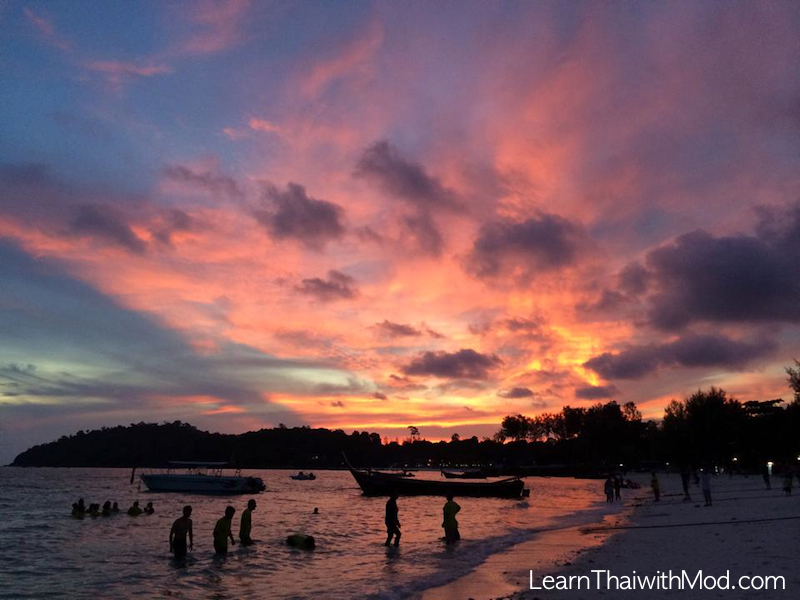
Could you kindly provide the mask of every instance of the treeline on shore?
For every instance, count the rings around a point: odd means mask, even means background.
[[[196,461],[229,461],[244,468],[341,468],[343,451],[355,466],[388,467],[423,467],[498,466],[510,471],[522,467],[540,466],[543,475],[549,465],[553,474],[597,474],[612,469],[629,469],[708,464],[738,470],[759,470],[768,460],[778,465],[794,465],[800,456],[800,380],[795,369],[787,369],[795,398],[787,404],[780,400],[740,402],[719,388],[699,391],[684,400],[669,403],[660,422],[643,420],[635,404],[600,403],[588,408],[563,407],[560,412],[528,417],[520,414],[504,417],[499,431],[491,438],[461,438],[455,433],[449,441],[432,442],[422,438],[418,429],[410,425],[408,439],[388,442],[377,433],[280,426],[236,435],[205,432],[181,421],[159,424],[141,423],[83,432],[32,448],[15,457],[13,466],[64,466],[109,467],[160,466],[171,460]]]

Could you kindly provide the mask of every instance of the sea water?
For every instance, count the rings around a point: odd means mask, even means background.
[[[137,480],[131,485],[129,469],[27,468],[0,468],[0,598],[152,598],[156,597],[226,599],[253,598],[407,598],[465,575],[493,554],[532,538],[544,530],[600,520],[605,509],[600,482],[562,478],[529,478],[530,497],[517,500],[485,498],[455,498],[462,508],[458,516],[462,541],[453,548],[443,545],[442,497],[401,497],[398,502],[402,533],[400,548],[385,547],[384,507],[387,499],[364,497],[348,471],[317,471],[315,481],[293,481],[286,470],[248,471],[243,474],[262,477],[268,489],[254,496],[207,496],[178,493],[151,493]],[[236,508],[232,529],[236,537],[240,515],[250,497],[259,503],[252,517],[254,546],[231,546],[226,557],[214,556],[211,531],[229,504]],[[193,506],[194,550],[184,562],[172,559],[167,541],[171,526],[185,504]],[[88,504],[118,501],[121,512],[111,517],[71,518],[71,505],[81,497]],[[286,547],[286,536],[293,533],[313,535],[318,545],[313,552]],[[131,517],[124,513],[134,500],[154,503],[155,515]],[[417,477],[440,478],[439,473],[419,472]]]

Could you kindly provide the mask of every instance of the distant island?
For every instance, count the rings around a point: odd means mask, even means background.
[[[787,369],[796,398],[785,406],[782,399],[740,402],[715,387],[667,405],[661,422],[645,421],[633,402],[621,406],[613,401],[584,408],[563,407],[561,412],[528,417],[520,414],[506,416],[494,437],[462,439],[456,432],[449,441],[434,442],[423,439],[418,428],[410,425],[407,439],[395,441],[383,440],[379,433],[282,426],[234,435],[202,431],[187,423],[141,423],[79,432],[50,443],[35,446],[17,456],[11,466],[30,467],[139,467],[164,465],[171,460],[194,461],[228,461],[243,468],[340,468],[344,451],[355,465],[382,468],[429,468],[492,467],[501,472],[525,474],[579,474],[596,475],[619,470],[710,465],[733,471],[759,471],[769,462],[777,468],[796,468],[800,457],[800,380],[790,376],[798,371]]]

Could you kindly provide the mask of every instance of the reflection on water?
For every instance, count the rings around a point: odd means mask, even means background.
[[[347,471],[317,472],[317,481],[291,481],[288,471],[253,471],[267,484],[267,491],[257,496],[259,506],[253,514],[253,547],[232,546],[226,558],[213,556],[212,529],[229,503],[236,508],[233,531],[236,536],[240,516],[250,496],[219,497],[182,494],[153,494],[129,484],[129,469],[36,469],[0,468],[0,598],[132,598],[136,596],[223,599],[246,598],[405,598],[421,590],[448,582],[478,565],[486,556],[535,535],[535,531],[567,522],[591,522],[603,509],[598,482],[563,479],[528,479],[531,497],[521,500],[459,498],[462,541],[456,548],[445,548],[441,528],[443,499],[431,497],[399,498],[398,503],[403,534],[400,548],[385,548],[384,498],[364,498]],[[169,553],[169,530],[184,504],[193,505],[194,550],[185,561],[176,562]],[[80,497],[90,502],[118,501],[122,512],[111,517],[70,518],[71,505]],[[285,537],[293,532],[314,535],[318,546],[313,553],[285,546]],[[130,517],[124,513],[133,501],[154,502],[155,515]],[[438,473],[424,473],[419,476],[438,477]]]

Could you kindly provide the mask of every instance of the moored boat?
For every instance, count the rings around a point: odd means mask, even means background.
[[[315,480],[316,476],[312,473],[305,474],[305,473],[301,471],[296,475],[290,475],[290,478],[294,480]]]
[[[524,494],[524,482],[516,477],[490,482],[470,482],[431,480],[416,478],[405,478],[395,475],[373,471],[369,469],[355,469],[344,457],[348,468],[365,495],[374,496],[387,496],[393,493],[401,495],[426,495],[445,496],[449,494],[462,497],[486,497],[519,498]]]
[[[486,474],[479,470],[471,470],[460,472],[448,471],[442,470],[441,473],[445,478],[450,479],[486,479]]]
[[[240,469],[231,467],[226,462],[184,462],[174,461],[169,463],[164,472],[154,472],[144,473],[139,476],[149,490],[155,492],[186,492],[208,494],[234,494],[257,493],[265,490],[265,486],[261,478],[249,476],[243,476]],[[235,470],[232,475],[223,474],[226,468]],[[185,472],[175,473],[177,469]]]

